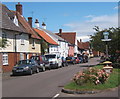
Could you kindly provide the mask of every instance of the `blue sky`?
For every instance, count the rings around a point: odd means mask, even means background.
[[[90,35],[94,33],[95,31],[93,30],[94,26],[98,26],[102,29],[108,28],[111,27],[118,27],[118,3],[116,2],[21,2],[21,3],[23,6],[23,16],[26,18],[32,16],[33,18],[33,27],[34,25],[35,19],[38,19],[40,23],[40,27],[43,21],[46,23],[47,27],[47,29],[53,32],[58,32],[58,29],[61,28],[63,29],[63,32],[69,31],[70,32],[75,31],[77,34],[78,39],[80,39],[80,37],[83,41],[87,41],[88,39],[88,35]],[[15,4],[17,4],[17,2],[5,2],[2,4],[4,4],[11,10],[15,10]],[[32,13],[33,11],[33,15]]]

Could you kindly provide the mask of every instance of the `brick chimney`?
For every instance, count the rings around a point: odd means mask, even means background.
[[[42,26],[43,27],[41,28],[46,29],[46,25],[43,21]]]
[[[62,34],[62,29],[59,29],[59,36],[63,35]]]
[[[82,42],[82,39],[80,39],[80,42]]]
[[[37,18],[35,22],[35,27],[37,28],[41,27],[40,26]]]
[[[20,13],[21,16],[22,14],[22,6],[19,1],[17,5],[16,3],[16,11]]]
[[[28,22],[31,27],[32,27],[32,17],[28,17]]]

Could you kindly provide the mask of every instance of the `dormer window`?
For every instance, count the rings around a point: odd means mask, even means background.
[[[15,16],[13,21],[16,26],[20,26],[18,24],[18,20],[16,16]]]

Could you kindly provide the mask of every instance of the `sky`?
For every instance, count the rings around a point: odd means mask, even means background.
[[[60,28],[64,31],[62,32],[76,32],[77,34],[77,38],[78,40],[82,39],[83,43],[84,42],[89,40],[89,35],[93,35],[95,32],[93,28],[96,26],[99,26],[101,30],[104,29],[112,27],[118,27],[118,2],[20,2],[23,6],[23,15],[27,20],[27,17],[33,17],[33,27],[34,25],[35,19],[38,19],[41,27],[42,22],[45,22],[47,26],[47,30],[49,30],[53,32],[54,33],[58,32]],[[11,10],[15,10],[15,5],[18,3],[16,2],[1,2],[4,4]]]

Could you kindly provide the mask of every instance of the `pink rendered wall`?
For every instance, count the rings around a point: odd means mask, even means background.
[[[73,46],[69,46],[68,56],[74,56],[74,47]]]

